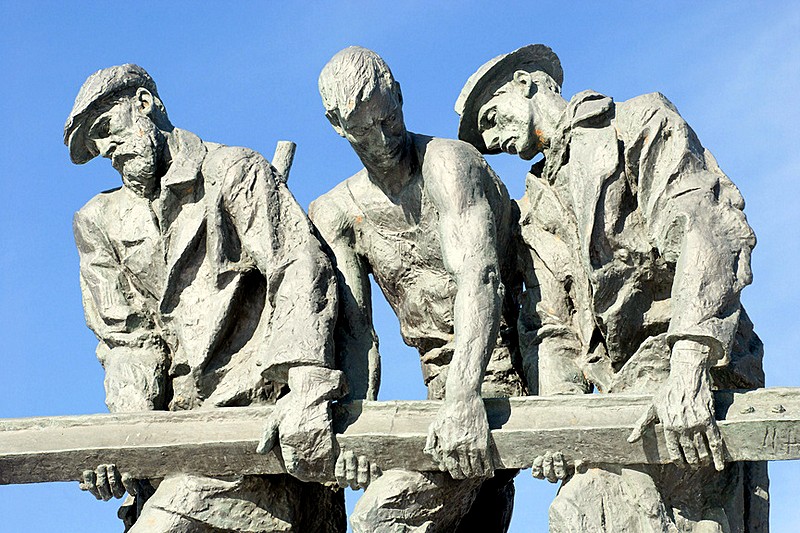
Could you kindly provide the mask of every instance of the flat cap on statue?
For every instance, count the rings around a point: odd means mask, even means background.
[[[512,79],[514,72],[521,70],[529,72],[542,71],[550,75],[560,87],[563,81],[563,71],[558,57],[548,46],[540,44],[531,44],[509,53],[498,56],[485,63],[468,79],[455,104],[455,110],[459,115],[458,138],[471,144],[485,154],[499,154],[499,149],[491,150],[487,149],[478,129],[478,111],[488,101],[499,88]]]
[[[85,119],[88,113],[96,103],[127,89],[143,87],[157,97],[156,85],[151,76],[140,66],[133,64],[124,64],[103,69],[96,72],[87,78],[77,96],[73,107],[64,126],[64,142],[69,148],[72,163],[82,164],[87,162],[98,155],[93,146],[88,146],[85,140]]]

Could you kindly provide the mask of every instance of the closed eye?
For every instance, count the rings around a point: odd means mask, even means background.
[[[479,124],[480,129],[489,129],[493,128],[496,124],[496,108],[490,108],[481,116]]]
[[[110,117],[102,117],[94,123],[89,132],[90,137],[98,139],[108,137],[110,134],[109,125],[110,127]]]

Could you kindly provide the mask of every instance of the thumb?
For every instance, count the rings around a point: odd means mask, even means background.
[[[633,430],[627,439],[628,443],[633,443],[641,439],[644,432],[650,424],[654,423],[657,419],[657,412],[654,404],[650,404],[647,410],[637,421]]]
[[[273,450],[279,441],[279,421],[277,416],[271,415],[268,419],[266,424],[260,441],[257,447],[256,452],[259,454],[266,454]]]
[[[435,424],[431,424],[429,428],[425,446],[424,448],[424,452],[434,457],[434,459],[438,461],[439,459],[438,457],[439,453],[437,445],[438,441],[438,436],[436,430]]]

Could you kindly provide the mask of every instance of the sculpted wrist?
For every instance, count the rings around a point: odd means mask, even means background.
[[[445,403],[452,403],[463,402],[470,403],[481,399],[480,394],[474,390],[468,389],[451,388],[447,387],[445,395]]]
[[[706,345],[693,340],[683,339],[675,342],[672,348],[670,361],[672,365],[688,365],[707,368],[710,363],[710,348]]]
[[[287,382],[292,393],[308,396],[314,402],[338,399],[345,395],[347,391],[347,385],[345,376],[343,372],[322,367],[312,366],[297,366],[289,369]]]

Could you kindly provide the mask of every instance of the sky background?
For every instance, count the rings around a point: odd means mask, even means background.
[[[748,218],[759,239],[753,258],[754,283],[744,291],[742,299],[766,347],[767,386],[800,386],[798,363],[800,285],[796,274],[800,260],[800,141],[800,4],[793,2],[523,2],[433,1],[261,2],[24,2],[0,0],[0,199],[0,376],[0,418],[105,412],[102,370],[94,355],[96,340],[84,323],[78,279],[78,259],[71,231],[72,215],[96,193],[119,185],[119,177],[106,159],[81,166],[71,165],[61,129],[81,84],[94,70],[133,61],[151,72],[174,124],[211,141],[254,148],[270,159],[277,141],[286,138],[299,144],[289,184],[302,207],[361,168],[353,151],[328,125],[317,90],[317,77],[324,64],[341,48],[356,44],[374,49],[387,61],[403,88],[405,121],[411,131],[445,137],[456,136],[457,118],[452,106],[465,80],[486,60],[530,43],[548,43],[560,57],[565,71],[564,96],[590,88],[621,100],[657,90],[669,97],[746,197]],[[72,483],[0,487],[0,532],[121,532],[114,502],[99,502]],[[383,353],[383,385],[379,399],[424,399],[417,353],[402,344],[396,319],[379,293],[375,293],[375,318]],[[773,532],[796,531],[800,511],[794,499],[800,484],[800,461],[770,464]],[[546,531],[547,509],[556,489],[524,472],[519,476],[512,532]],[[522,195],[527,164],[510,155],[487,158],[516,198]]]

